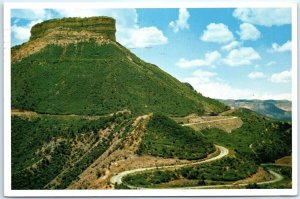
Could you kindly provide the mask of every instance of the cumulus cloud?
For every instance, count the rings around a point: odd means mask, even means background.
[[[284,71],[277,73],[272,74],[272,75],[270,79],[271,82],[278,83],[286,83],[290,82],[291,78],[291,70],[288,70]]]
[[[196,90],[205,96],[212,98],[219,99],[252,99],[271,100],[269,99],[278,100],[291,100],[291,93],[277,93],[264,92],[260,93],[254,90],[250,89],[243,89],[237,88],[227,83],[213,80],[204,82],[199,78],[195,77],[184,78],[184,82],[187,82],[191,84],[194,88]]]
[[[275,61],[271,61],[267,63],[266,66],[271,66],[276,64],[276,62]]]
[[[190,68],[198,66],[214,66],[217,61],[220,60],[221,56],[221,54],[217,51],[212,51],[214,52],[209,52],[205,54],[204,58],[202,59],[187,60],[183,58],[181,58],[176,64],[176,65],[182,68]]]
[[[30,31],[32,27],[36,24],[49,19],[53,18],[53,14],[47,9],[37,8],[39,9],[12,9],[11,12],[11,18],[15,20],[12,23],[11,30],[13,42],[13,45],[18,44],[20,44],[29,40],[30,36]],[[21,19],[30,21],[26,24],[18,25],[19,20]]]
[[[191,84],[194,88],[196,90],[206,96],[217,99],[249,99],[253,95],[253,91],[251,90],[245,89],[241,89],[233,87],[219,78],[217,73],[203,70],[198,70],[194,71],[191,77],[188,77],[182,80],[185,82],[187,82]]]
[[[230,66],[235,66],[248,65],[252,64],[252,61],[257,60],[261,58],[259,54],[251,47],[242,47],[238,49],[234,49],[229,52],[228,56],[224,59],[223,60],[224,63]]]
[[[228,44],[221,47],[222,50],[224,50],[228,51],[241,46],[241,43],[237,41],[232,41],[232,42]]]
[[[37,21],[33,21],[28,24],[24,26],[20,26],[16,24],[13,24],[11,27],[11,32],[14,39],[18,41],[18,43],[26,42],[30,37],[31,34],[30,33],[31,28],[36,24],[42,22],[42,20],[35,20]]]
[[[261,94],[257,96],[255,96],[255,98],[263,100],[272,100],[270,99],[277,100],[291,100],[292,98],[291,93],[284,93],[274,94],[268,93],[264,93],[262,94]]]
[[[264,100],[271,99],[280,100],[284,99],[291,100],[291,93],[281,93],[263,92],[259,92],[253,89],[242,88],[242,89],[235,86],[229,84],[220,78],[219,78],[217,73],[201,70],[197,70],[189,77],[183,79],[184,82],[188,82],[193,86],[195,90],[201,93],[206,96],[217,99],[259,99]]]
[[[131,30],[131,34],[132,36],[127,39],[123,41],[123,44],[130,48],[142,48],[151,46],[164,44],[168,42],[168,41],[167,37],[165,37],[162,31],[155,27],[145,27],[141,28],[136,28]]]
[[[253,91],[246,89],[241,89],[235,88],[226,83],[222,82],[214,81],[203,82],[201,78],[193,77],[189,78],[186,78],[184,81],[189,83],[199,92],[205,96],[212,98],[219,99],[249,99],[253,95]]]
[[[53,16],[49,9],[35,8],[37,9],[12,9],[11,13],[11,17],[14,18],[20,19],[33,20],[44,20],[48,19],[53,18]]]
[[[209,82],[211,79],[212,78],[217,76],[217,73],[206,71],[199,69],[193,72],[194,77],[201,81],[202,82]]]
[[[248,76],[250,79],[254,79],[263,78],[265,77],[265,74],[262,72],[255,71],[250,73],[249,72]]]
[[[113,17],[116,21],[116,26],[117,30],[116,35],[118,41],[127,47],[132,48],[141,48],[165,44],[169,41],[161,30],[154,26],[146,27],[140,27],[138,24],[138,15],[136,9],[61,9],[57,11],[63,16],[72,17],[77,16],[81,17],[100,16],[108,16]]]
[[[226,43],[231,41],[234,40],[234,37],[232,33],[228,28],[228,26],[227,26],[222,23],[217,23],[219,24],[214,23],[210,23],[206,28],[203,33],[201,37],[201,40],[207,42]]]
[[[234,10],[233,15],[235,17],[244,22],[254,24],[256,25],[260,25],[269,27],[275,25],[279,26],[281,25],[290,24],[291,22],[291,9],[287,8],[238,8]]]
[[[188,29],[189,29],[189,25],[188,22],[187,22],[190,16],[190,15],[186,8],[180,8],[179,11],[179,15],[177,20],[175,21],[171,21],[169,24],[169,25],[173,30],[174,32],[178,32],[179,30]]]
[[[82,17],[103,16],[107,16],[112,17],[117,20],[116,21],[117,28],[132,27],[136,26],[138,22],[138,15],[136,9],[105,9],[86,9],[72,8],[68,8],[66,9],[56,9],[55,12],[61,17]]]
[[[116,35],[118,41],[127,47],[136,48],[142,48],[156,45],[160,45],[164,44],[168,42],[168,40],[161,30],[154,26],[146,27],[140,27],[138,24],[138,15],[136,9],[88,9],[69,8],[65,9],[57,9],[53,10],[45,9],[38,10],[34,9],[28,9],[18,12],[18,10],[14,12],[13,16],[18,19],[19,18],[32,20],[37,19],[45,20],[50,18],[54,18],[73,17],[80,17],[103,16],[108,16],[112,17],[116,19],[116,26],[117,30]],[[17,26],[14,28],[16,33],[14,34],[20,33],[16,38],[18,43],[28,40],[30,35],[28,33],[31,27],[29,25],[25,26]],[[23,31],[27,34],[22,34],[23,36],[20,35]],[[21,38],[22,37],[22,40],[17,40]]]
[[[291,41],[288,40],[287,42],[281,45],[277,44],[278,43],[273,43],[272,46],[272,50],[275,52],[282,52],[291,51],[291,47],[292,47]]]
[[[241,40],[250,40],[254,41],[258,39],[259,37],[260,39],[261,34],[259,30],[253,25],[249,23],[244,23],[240,25],[240,31],[236,32],[239,34]]]

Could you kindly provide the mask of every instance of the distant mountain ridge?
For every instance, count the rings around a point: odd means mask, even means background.
[[[220,101],[231,107],[236,108],[246,108],[251,110],[256,111],[256,112],[274,119],[285,121],[291,121],[292,115],[291,109],[292,103],[291,101],[285,100],[218,100]]]

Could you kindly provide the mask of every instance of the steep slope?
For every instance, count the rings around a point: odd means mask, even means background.
[[[148,121],[153,121],[157,114],[150,118],[151,112],[159,112],[166,115],[186,115],[190,113],[204,114],[208,112],[220,112],[226,109],[225,105],[217,101],[201,96],[190,88],[154,65],[146,63],[115,41],[115,22],[112,18],[104,17],[94,17],[90,18],[70,18],[59,20],[51,20],[37,25],[32,28],[30,42],[12,48],[12,189],[62,189],[75,187],[80,189],[90,187],[102,188],[108,185],[108,178],[112,172],[118,172],[121,168],[114,166],[121,160],[124,167],[135,167],[148,166],[152,164],[173,164],[203,157],[214,150],[212,143],[192,130],[181,127],[166,116],[159,114],[163,120],[154,122],[157,126],[148,125]],[[175,143],[180,150],[191,138],[196,141],[191,144],[191,151],[184,153],[174,147],[167,151],[168,155],[155,153],[149,153],[139,149],[141,143],[151,151],[157,150],[156,146],[162,147],[166,144]],[[159,132],[163,136],[167,136],[167,139],[161,139],[160,145],[152,145],[142,136],[146,132],[170,128],[177,131]],[[86,181],[93,184],[87,186]],[[180,141],[181,136],[186,139]]]
[[[64,188],[74,180],[90,164],[107,150],[115,136],[119,136],[127,133],[128,128],[124,129],[131,124],[131,119],[128,118],[128,113],[109,116],[96,119],[73,117],[44,115],[26,116],[21,117],[17,116],[12,117],[12,189],[37,189],[50,188],[46,185],[59,175],[63,175],[63,180],[56,182],[60,188]]]
[[[114,32],[115,28],[115,20],[105,17],[95,17],[91,18],[69,18],[61,20],[51,20],[37,25],[32,28],[30,41],[12,49],[12,106],[16,108],[36,111],[41,113],[62,114],[79,114],[100,115],[128,109],[135,114],[142,114],[150,112],[161,112],[168,115],[186,115],[190,113],[221,112],[227,109],[225,105],[215,100],[200,95],[187,86],[163,71],[157,66],[144,62],[118,43],[115,40]]]

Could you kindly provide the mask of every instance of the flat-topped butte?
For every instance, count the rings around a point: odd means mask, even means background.
[[[101,17],[95,17],[81,18],[75,17],[71,18],[55,19],[50,20],[37,24],[36,25],[32,27],[30,40],[34,40],[34,39],[42,37],[49,32],[54,30],[55,29],[70,31],[74,31],[78,32],[83,31],[88,31],[94,33],[96,33],[106,38],[114,41],[116,40],[115,35],[116,30],[115,23],[115,19],[114,19],[110,17],[103,16],[99,16]]]
[[[12,47],[12,62],[18,61],[33,54],[38,52],[47,46],[51,44],[61,46],[66,46],[70,44],[76,44],[82,42],[88,42],[93,40],[100,44],[116,42],[116,38],[115,33],[116,33],[115,20],[114,18],[103,16],[99,16],[95,17],[80,18],[76,17],[72,18],[54,19],[50,20],[37,24],[31,28],[31,36],[29,41],[19,46]]]

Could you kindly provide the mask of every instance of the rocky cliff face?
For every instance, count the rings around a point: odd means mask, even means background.
[[[92,17],[88,18],[71,18],[57,19],[51,20],[35,25],[31,30],[31,34],[30,41],[44,36],[54,31],[57,34],[53,34],[59,39],[62,37],[68,38],[73,36],[67,33],[74,32],[80,33],[83,32],[88,32],[96,38],[100,38],[109,39],[114,41],[116,40],[115,35],[116,30],[115,25],[115,19],[108,17]]]
[[[12,50],[12,62],[23,59],[24,58],[41,50],[48,45],[52,44],[56,45],[65,46],[69,44],[94,40],[98,43],[106,43],[115,42],[116,40],[115,34],[116,30],[115,25],[115,21],[113,18],[100,16],[102,17],[77,18],[73,18],[55,19],[40,23],[35,25],[31,30],[31,36],[29,42],[23,44],[17,48],[19,50]]]

